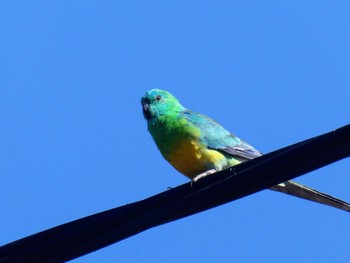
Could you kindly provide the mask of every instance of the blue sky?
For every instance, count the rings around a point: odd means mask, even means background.
[[[146,129],[146,124],[141,114],[140,98],[147,89],[156,88],[169,90],[188,108],[207,114],[261,151],[267,152],[334,129],[349,123],[350,71],[350,3],[346,1],[73,1],[1,1],[0,6],[0,111],[1,121],[0,144],[0,223],[0,240],[3,244],[69,221],[144,198],[188,181],[162,158]],[[79,262],[334,262],[345,262],[349,259],[350,215],[344,212],[270,191],[265,191],[200,214],[155,228],[74,261]],[[345,160],[296,179],[310,186],[350,201],[350,160]]]

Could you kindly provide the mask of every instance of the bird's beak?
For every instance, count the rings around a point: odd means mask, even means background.
[[[143,105],[143,111],[144,113],[149,111],[149,104],[147,103],[143,103],[142,107]]]
[[[150,105],[147,103],[142,103],[143,110],[143,114],[146,119],[150,119],[151,118],[150,109]]]

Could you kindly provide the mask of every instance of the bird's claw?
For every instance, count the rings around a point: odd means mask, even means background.
[[[190,186],[193,187],[193,184],[199,180],[200,179],[216,172],[216,170],[214,169],[210,169],[212,170],[209,170],[194,177],[191,181]]]

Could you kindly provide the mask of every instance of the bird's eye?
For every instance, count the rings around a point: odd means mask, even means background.
[[[159,101],[163,98],[159,95],[157,95],[155,99],[158,101]]]

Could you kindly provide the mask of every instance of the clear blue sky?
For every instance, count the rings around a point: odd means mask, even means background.
[[[147,89],[159,88],[171,91],[187,107],[211,116],[232,132],[262,151],[267,152],[334,129],[349,123],[350,73],[350,1],[1,1],[0,6],[0,115],[1,119],[0,142],[0,240],[3,244],[69,221],[145,198],[188,181],[162,158],[146,129],[146,124],[141,114],[140,98]],[[158,227],[78,259],[73,262],[335,262],[349,261],[350,215],[345,212],[266,190],[257,194],[194,216]],[[350,160],[344,160],[302,177],[297,181],[350,201]]]

